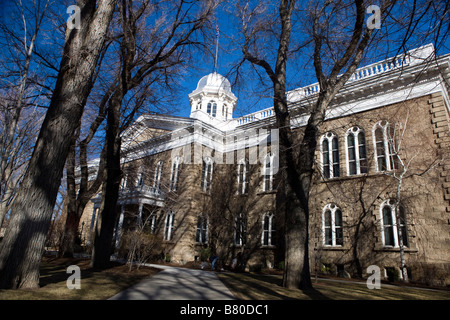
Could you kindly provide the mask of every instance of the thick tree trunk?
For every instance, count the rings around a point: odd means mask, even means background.
[[[119,88],[112,98],[108,110],[105,147],[106,149],[106,164],[104,170],[104,182],[102,188],[102,197],[99,216],[95,230],[95,238],[93,254],[91,263],[94,268],[103,269],[108,267],[111,255],[114,249],[112,244],[113,240],[114,228],[117,218],[117,203],[122,172],[120,166],[121,142],[119,126],[120,126],[120,109],[123,96]]]
[[[11,213],[11,221],[0,249],[0,288],[39,288],[39,267],[45,244],[46,237],[51,221],[52,214],[71,141],[75,131],[79,124],[86,100],[92,87],[92,78],[105,37],[115,6],[116,0],[100,1],[97,9],[95,0],[79,1],[82,11],[80,29],[68,30],[64,51],[56,84],[50,105],[45,118],[31,158]]]

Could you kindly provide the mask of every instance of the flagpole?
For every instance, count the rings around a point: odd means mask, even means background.
[[[214,73],[217,73],[217,68],[218,54],[218,50],[219,34],[219,28],[217,24],[216,25],[216,50],[215,54],[214,69]]]

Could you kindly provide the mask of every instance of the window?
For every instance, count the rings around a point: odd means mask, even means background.
[[[174,222],[174,215],[175,215],[172,211],[168,211],[165,218],[164,229],[164,239],[165,241],[169,241],[172,240],[173,236]]]
[[[323,219],[322,217],[323,225],[323,244],[326,246],[343,246],[343,227],[342,212],[340,208],[334,204],[329,204],[324,207],[323,212]]]
[[[226,121],[228,117],[228,108],[226,104],[224,104],[222,111],[223,109],[223,116]]]
[[[150,221],[150,232],[151,234],[155,234],[156,233],[157,219],[157,215],[154,213],[153,212],[150,216],[149,223]]]
[[[173,191],[177,191],[178,181],[180,168],[181,158],[177,156],[172,161],[172,165],[170,181],[170,190]]]
[[[127,185],[128,173],[125,173],[123,176],[121,183],[121,187],[119,188],[123,189],[126,189]]]
[[[217,111],[217,103],[216,103],[213,101],[212,101],[207,104],[207,113],[213,117],[216,117]]]
[[[270,154],[267,154],[264,160],[263,167],[263,190],[264,192],[268,191],[272,191],[274,189],[273,182],[273,173],[274,167],[273,169],[274,160],[274,156],[272,153],[268,153]]]
[[[391,125],[385,120],[381,120],[374,127],[374,137],[375,155],[376,167],[378,172],[387,171],[391,171],[395,169],[397,165],[397,157],[395,149],[395,128]]]
[[[322,165],[323,175],[326,179],[340,176],[339,150],[338,137],[333,133],[329,132],[321,137],[321,143]]]
[[[196,241],[197,243],[206,244],[208,239],[208,217],[204,215],[200,215],[198,218],[197,223],[196,237]]]
[[[390,199],[383,202],[380,208],[381,225],[382,235],[382,240],[383,246],[392,247],[400,247],[400,235],[401,233],[402,245],[404,246],[408,246],[408,242],[406,226],[406,215],[403,206],[398,206],[399,214],[399,221],[398,221],[395,213],[396,209],[396,202],[397,201]]]
[[[211,186],[213,167],[213,163],[211,158],[209,157],[205,157],[203,161],[202,169],[201,182],[201,187],[204,192],[210,192],[211,190]]]
[[[240,160],[242,161],[239,161],[237,174],[238,174],[237,178],[238,188],[237,193],[240,194],[247,194],[248,190],[248,161],[244,159]]]
[[[162,161],[159,161],[156,166],[155,168],[153,184],[153,190],[155,193],[159,193],[160,191],[160,187],[162,171],[163,163]]]
[[[274,218],[274,214],[272,213],[267,213],[263,215],[262,226],[262,240],[261,242],[263,246],[271,246],[275,245],[275,235]]]
[[[234,243],[235,245],[240,246],[245,245],[246,231],[246,221],[241,212],[236,218],[235,223],[235,236]]]
[[[348,175],[353,175],[367,173],[368,171],[368,166],[366,150],[366,145],[364,131],[357,127],[353,127],[347,131],[347,155],[348,165],[347,169]]]
[[[144,174],[142,168],[143,167],[141,167],[138,172],[136,179],[136,187],[142,187],[144,183]]]

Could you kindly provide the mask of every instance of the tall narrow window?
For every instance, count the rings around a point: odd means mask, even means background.
[[[274,217],[273,213],[267,213],[263,215],[262,226],[262,237],[261,241],[263,246],[271,246],[275,245],[275,234]]]
[[[236,218],[235,225],[235,237],[234,241],[235,245],[242,246],[240,245],[245,245],[246,233],[246,222],[245,218],[241,212]]]
[[[397,166],[398,157],[395,148],[395,128],[386,121],[382,120],[377,123],[374,128],[374,137],[375,153],[376,167],[378,172],[385,171],[390,171],[394,170]]]
[[[403,246],[408,246],[408,241],[406,223],[406,215],[403,206],[399,205],[398,208],[398,219],[397,221],[396,208],[396,204],[395,200],[390,199],[383,202],[380,208],[381,221],[382,237],[382,241],[384,246],[393,247],[398,247],[401,245],[400,240],[400,233]]]
[[[223,116],[226,121],[228,117],[228,108],[226,104],[225,103],[223,107],[223,111],[224,115]]]
[[[274,168],[273,169],[274,156],[272,153],[268,153],[270,154],[267,154],[264,160],[263,167],[263,190],[264,192],[268,191],[272,191],[274,188],[273,184]]]
[[[212,103],[210,101],[207,105],[207,114],[211,114],[212,107]]]
[[[128,173],[125,173],[122,179],[121,184],[121,189],[126,189],[127,187]]]
[[[211,187],[213,168],[213,163],[211,158],[207,157],[205,157],[203,161],[202,170],[201,183],[201,187],[204,192],[209,192],[211,191]]]
[[[340,176],[340,169],[339,150],[339,146],[338,137],[334,134],[329,132],[321,137],[321,145],[322,165],[323,175],[326,179]]]
[[[212,117],[216,117],[217,111],[217,104],[214,102],[212,105]]]
[[[142,168],[140,168],[137,175],[136,182],[136,187],[142,187],[144,183],[144,174]]]
[[[217,103],[213,101],[212,101],[207,104],[207,113],[213,117],[216,117],[217,111]]]
[[[173,191],[177,191],[179,175],[180,168],[181,158],[177,156],[172,161],[172,165],[170,181],[170,190]]]
[[[153,184],[153,190],[155,193],[159,193],[160,191],[161,177],[162,173],[163,161],[159,161],[155,167],[154,177]]]
[[[348,167],[347,169],[348,175],[353,175],[367,173],[368,169],[365,138],[364,131],[357,127],[353,127],[347,131],[347,151]]]
[[[208,220],[207,216],[203,215],[199,215],[201,216],[198,216],[197,224],[196,237],[196,241],[197,243],[206,244],[208,240]]]
[[[174,224],[174,212],[170,211],[168,211],[165,218],[164,229],[164,240],[168,241],[172,240],[173,236]]]
[[[328,204],[323,210],[323,215],[322,219],[323,223],[323,244],[326,246],[343,246],[343,227],[342,212],[340,208],[334,204]]]
[[[151,234],[155,234],[156,233],[157,219],[157,215],[154,213],[152,213],[149,218],[150,232]]]
[[[248,173],[248,161],[245,159],[243,159],[239,162],[238,167],[238,173],[237,171],[238,177],[237,175],[238,183],[238,188],[237,193],[240,194],[247,194],[248,190],[248,178],[249,180]]]

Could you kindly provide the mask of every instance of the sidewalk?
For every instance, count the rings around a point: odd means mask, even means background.
[[[146,279],[135,285],[113,296],[108,300],[226,300],[235,299],[226,286],[222,283],[214,272],[194,269],[182,268],[158,265],[154,264],[148,264],[147,266],[164,269],[150,278]]]

